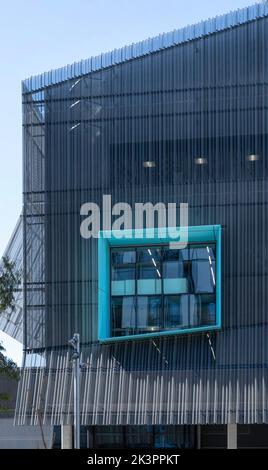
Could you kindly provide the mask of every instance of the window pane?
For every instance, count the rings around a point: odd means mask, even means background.
[[[114,298],[113,297],[111,306],[112,312],[112,319],[113,329],[116,330],[121,328],[122,318],[122,298]]]
[[[122,318],[122,328],[134,328],[135,326],[135,315],[134,298],[132,297],[126,297],[124,298],[123,299]]]
[[[141,279],[161,279],[161,275],[160,266],[156,265],[158,266],[143,265],[145,266],[140,266],[138,270],[138,278]]]
[[[165,296],[165,330],[180,328],[214,325],[216,321],[216,313],[215,296],[211,295],[202,295],[198,296],[190,295],[185,295],[181,296]]]
[[[198,326],[199,322],[198,317],[198,301],[197,296],[191,295],[181,295],[180,298],[181,320],[183,325],[192,328],[190,327]]]
[[[216,258],[215,257],[215,246],[206,246],[206,249],[208,254],[211,258],[214,262]]]
[[[120,281],[135,280],[135,274],[136,250],[119,250],[117,251],[112,251],[111,255],[112,265],[112,281]],[[115,292],[116,295],[116,289]]]
[[[169,297],[165,297],[165,329],[179,328],[182,324],[181,314],[180,303],[180,296],[167,296]]]
[[[114,265],[128,264],[132,264],[136,262],[136,251],[134,250],[121,250],[117,251],[112,251],[111,256],[113,266]]]
[[[135,316],[134,297],[114,297],[112,300],[112,310],[113,326],[113,330],[114,336],[120,336],[125,335],[132,334],[135,327]]]
[[[165,249],[163,257],[163,280],[164,293],[166,294],[187,293],[189,289],[188,288],[187,272],[185,272],[183,258],[182,260],[181,250],[171,249]]]
[[[216,277],[215,248],[213,245],[198,245],[196,246],[189,246],[189,248],[181,250],[181,256],[184,262],[184,273],[188,280],[188,290],[193,293],[199,294],[206,293],[215,293]]]
[[[131,267],[131,266],[127,267],[123,267],[117,268],[119,267],[113,267],[112,270],[112,280],[117,281],[131,280],[135,279],[135,266]]]
[[[168,279],[177,278],[183,278],[184,276],[184,267],[182,262],[178,261],[165,261],[163,264],[163,277]]]
[[[138,260],[139,264],[138,271],[138,279],[161,279],[161,267],[160,263],[161,259],[161,250],[158,248],[148,248],[146,249],[138,250]]]
[[[202,326],[216,325],[215,269],[216,265],[215,254],[215,246],[211,244],[190,244],[186,249],[180,250],[176,249],[172,250],[169,246],[157,247],[147,247],[123,250],[112,250],[111,258],[112,262],[111,283],[112,305],[112,320],[113,336],[121,336],[155,332],[155,331],[194,328]]]
[[[162,289],[161,280],[161,279],[157,278],[159,279],[146,279],[138,280],[137,283],[137,293],[138,295],[161,294]]]
[[[194,292],[198,294],[199,293],[213,293],[215,289],[215,263],[210,264],[208,260],[203,260],[192,260],[192,276]]]
[[[178,296],[165,296],[165,329],[180,328],[189,328],[194,326],[198,326],[198,305],[195,296],[191,295],[182,295]]]
[[[154,331],[159,329],[160,315],[161,297],[153,297],[139,296],[137,299],[137,329],[149,332],[150,331]]]
[[[180,278],[184,277],[184,271],[183,260],[180,251],[182,250],[170,249],[166,249],[164,250],[163,259],[163,277],[166,278]]]
[[[161,249],[159,248],[153,248],[149,247],[151,248],[138,249],[137,254],[139,263],[153,263],[153,259],[155,262],[155,263],[159,263],[161,260]]]
[[[216,321],[216,309],[215,296],[213,295],[201,295],[201,324],[205,326],[206,325],[215,325]]]
[[[135,295],[135,280],[125,280],[123,281],[112,281],[112,294],[113,296],[124,295]]]
[[[180,278],[182,279],[164,279],[163,282],[163,290],[164,294],[175,294],[186,293],[189,291],[188,284],[188,279],[184,278]]]

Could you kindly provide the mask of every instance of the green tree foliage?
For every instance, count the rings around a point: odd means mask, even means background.
[[[3,354],[5,350],[5,349],[1,343],[0,344],[0,375],[4,374],[9,377],[14,379],[18,379],[19,377],[19,369],[16,363],[15,363],[10,359]]]
[[[7,309],[14,310],[15,306],[15,293],[20,283],[21,279],[20,272],[15,269],[15,262],[10,261],[8,257],[2,257],[2,263],[0,269],[0,315]],[[18,379],[19,375],[19,369],[17,365],[10,359],[3,354],[5,350],[2,344],[0,342],[0,374],[4,374],[12,378]]]
[[[21,277],[19,272],[15,268],[15,262],[10,261],[8,257],[3,257],[2,261],[2,265],[0,269],[0,314],[9,307],[13,311],[15,307],[15,292],[18,287],[20,283],[20,279]]]

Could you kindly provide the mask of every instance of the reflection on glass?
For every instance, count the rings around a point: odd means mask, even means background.
[[[201,305],[202,310],[201,315],[201,324],[204,325],[214,325],[216,321],[216,311],[215,296],[213,295],[203,295],[199,297],[201,297],[202,307]]]
[[[198,294],[199,293],[213,293],[215,288],[212,272],[215,271],[215,264],[213,261],[213,265],[210,266],[209,261],[204,259],[192,260],[192,276],[194,288],[194,292]]]
[[[120,280],[112,281],[111,290],[112,296],[125,295],[123,296],[131,295],[135,295],[135,280],[130,280],[126,279],[128,280]]]
[[[160,270],[158,266],[154,267],[155,266],[142,265],[144,266],[140,266],[138,270],[138,278],[141,279],[157,279],[161,278]]]
[[[159,248],[154,248],[150,247],[150,248],[139,249],[137,250],[138,262],[141,263],[153,263],[153,259],[155,262],[155,263],[159,263],[161,260],[161,249]]]
[[[124,297],[116,297],[112,298],[112,321],[113,329],[115,336],[119,336],[131,334],[135,326],[135,316],[134,297],[130,296]]]
[[[212,326],[216,324],[216,269],[215,248],[213,244],[191,244],[185,249],[171,249],[166,245],[154,247],[142,247],[111,250],[111,284],[112,336],[120,336],[170,330],[191,329],[204,326]]]
[[[152,294],[161,294],[162,288],[161,283],[161,279],[138,279],[137,282],[137,293],[138,295],[142,295],[147,294],[145,295]]]
[[[115,265],[128,264],[132,264],[136,262],[136,252],[132,250],[122,250],[118,251],[113,251],[112,254],[112,264]]]
[[[138,279],[161,279],[161,248],[154,248],[150,247],[152,248],[140,249],[137,251],[138,265],[138,270],[137,275]]]
[[[181,250],[176,249],[172,250],[165,248],[163,255],[163,286],[164,294],[187,293],[189,289],[188,284],[187,274],[181,254]]]
[[[126,281],[135,279],[135,272],[136,252],[133,250],[121,250],[117,251],[113,251],[111,256],[112,264],[112,281]],[[130,294],[133,292],[129,292]],[[116,290],[115,292],[116,295]]]
[[[198,296],[192,295],[182,295],[180,299],[180,305],[182,321],[183,325],[188,325],[189,329],[195,326],[198,326],[199,322],[198,320],[200,313],[199,308],[199,304],[200,304]]]
[[[123,280],[128,280],[135,279],[135,267],[113,267],[112,270],[112,280],[116,281]]]
[[[169,279],[179,278],[183,278],[184,276],[184,267],[182,258],[180,252],[182,250],[174,250],[166,249],[164,250],[163,259],[163,277]]]
[[[191,328],[199,325],[199,320],[201,312],[200,308],[201,304],[197,296],[193,295],[182,295],[178,296],[165,296],[165,329],[167,330],[173,328]]]
[[[153,331],[159,329],[160,323],[160,309],[161,301],[160,297],[155,297],[139,296],[137,299],[137,328],[144,330]]]
[[[180,303],[180,296],[175,296],[171,295],[165,297],[165,329],[169,330],[170,329],[176,329],[182,326]]]

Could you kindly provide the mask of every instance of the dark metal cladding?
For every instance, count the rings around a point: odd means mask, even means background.
[[[256,5],[254,16],[229,27],[226,15],[226,28],[173,46],[32,92],[23,86],[24,134],[24,207],[25,247],[31,239],[30,249],[25,250],[26,271],[25,296],[25,363],[17,402],[16,421],[21,424],[37,424],[38,410],[42,411],[45,424],[72,422],[72,381],[67,343],[75,331],[81,334],[84,368],[82,372],[82,424],[153,424],[268,423],[267,397],[268,389],[268,313],[267,264],[268,214],[268,24],[267,9],[260,16]],[[83,240],[80,235],[80,204],[90,201],[101,205],[103,194],[112,194],[112,204],[123,201],[133,206],[135,202],[189,202],[189,226],[222,224],[222,331],[209,335],[215,358],[206,335],[199,335],[104,345],[97,344],[97,240]],[[155,167],[147,168],[142,163],[154,160]],[[203,158],[206,164],[198,165],[196,158]]]

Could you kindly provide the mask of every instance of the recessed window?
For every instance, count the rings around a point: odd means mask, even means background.
[[[216,245],[212,243],[197,244],[192,242],[186,249],[171,249],[168,245],[162,244],[158,246],[142,246],[127,248],[110,248],[111,272],[111,302],[112,322],[111,337],[127,336],[176,330],[193,329],[199,327],[216,326]]]
[[[99,274],[98,287],[98,330],[99,340],[103,342],[136,340],[162,336],[197,333],[219,329],[221,325],[221,227],[217,225],[188,227],[188,240],[186,246],[181,237],[182,232],[180,228],[176,228],[176,237],[170,235],[165,228],[127,231],[114,232],[106,231],[100,232],[98,247],[98,270]]]

